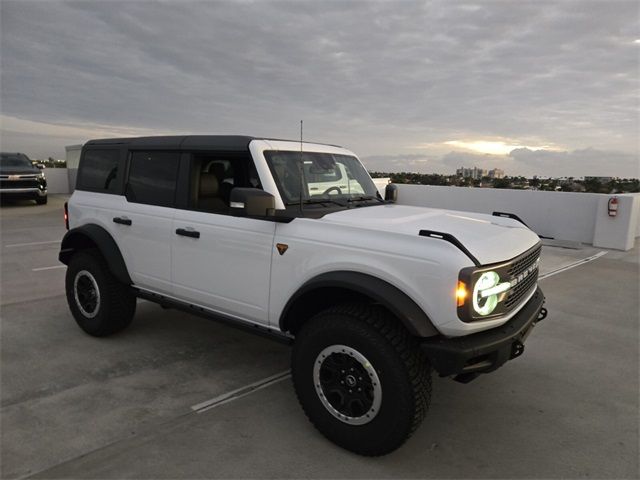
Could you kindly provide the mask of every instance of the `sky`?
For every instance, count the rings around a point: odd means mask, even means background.
[[[424,1],[196,1],[0,1],[0,147],[5,151],[21,151],[35,158],[64,158],[64,145],[79,144],[92,138],[172,134],[238,134],[297,139],[302,118],[305,140],[339,144],[355,152],[370,170],[454,173],[457,166],[497,167],[512,175],[574,176],[595,175],[639,177],[640,2],[633,1],[486,1],[482,2]]]

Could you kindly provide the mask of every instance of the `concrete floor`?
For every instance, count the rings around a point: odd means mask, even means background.
[[[638,478],[638,251],[613,253],[541,280],[550,314],[530,335],[524,356],[466,386],[436,377],[431,409],[421,428],[405,446],[384,458],[362,458],[337,448],[317,433],[303,415],[288,379],[198,415],[191,406],[288,369],[289,347],[199,318],[140,301],[134,324],[125,332],[102,340],[84,335],[70,316],[64,296],[64,268],[36,269],[57,266],[58,243],[16,246],[23,243],[57,241],[63,236],[62,197],[51,197],[48,206],[20,204],[1,207],[1,225],[1,457],[2,479],[33,476],[41,478],[330,478],[436,478],[561,478]],[[542,273],[549,273],[601,251],[590,248],[572,250],[544,247]]]

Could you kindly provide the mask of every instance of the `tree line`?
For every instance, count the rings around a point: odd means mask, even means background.
[[[373,178],[390,178],[393,183],[428,185],[515,189],[532,189],[546,191],[582,192],[597,193],[629,193],[640,192],[640,180],[636,178],[614,178],[603,181],[598,178],[577,179],[572,177],[553,179],[527,178],[523,176],[506,176],[502,178],[496,178],[484,177],[480,179],[464,178],[457,175],[426,174],[411,172],[380,172],[374,171],[370,173]]]

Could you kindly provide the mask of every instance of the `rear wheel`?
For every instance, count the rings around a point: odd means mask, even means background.
[[[431,381],[429,364],[413,337],[397,321],[381,308],[360,304],[349,304],[335,307],[320,313],[306,323],[296,337],[292,359],[292,372],[295,389],[304,410],[315,427],[329,439],[340,446],[356,453],[373,456],[386,454],[398,448],[409,438],[424,418],[430,402]]]
[[[81,251],[72,257],[68,266],[65,280],[67,301],[71,311],[78,325],[88,334],[99,337],[115,333],[127,327],[132,321],[136,306],[136,298],[130,291],[128,286],[121,283],[113,276],[100,253],[94,249]]]

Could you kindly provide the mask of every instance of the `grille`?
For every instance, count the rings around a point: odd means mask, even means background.
[[[4,180],[0,180],[0,189],[25,188],[37,188],[39,184],[37,180],[35,179],[11,180],[6,180],[2,179]]]
[[[509,268],[507,274],[512,277],[515,277],[529,268],[533,264],[534,264],[539,257],[541,252],[541,246],[537,246],[536,248],[522,257],[515,260]]]
[[[538,268],[530,273],[515,285],[509,292],[504,302],[505,309],[509,310],[519,304],[525,295],[530,292],[537,282],[538,274]],[[512,279],[515,278],[537,262],[541,252],[541,246],[539,246],[520,258],[516,259],[508,269],[507,272]]]
[[[504,302],[505,308],[509,310],[513,307],[517,305],[522,299],[531,289],[536,283],[538,276],[538,272],[536,269],[533,273],[528,275],[524,280],[520,282],[513,288],[509,292],[508,296]]]

